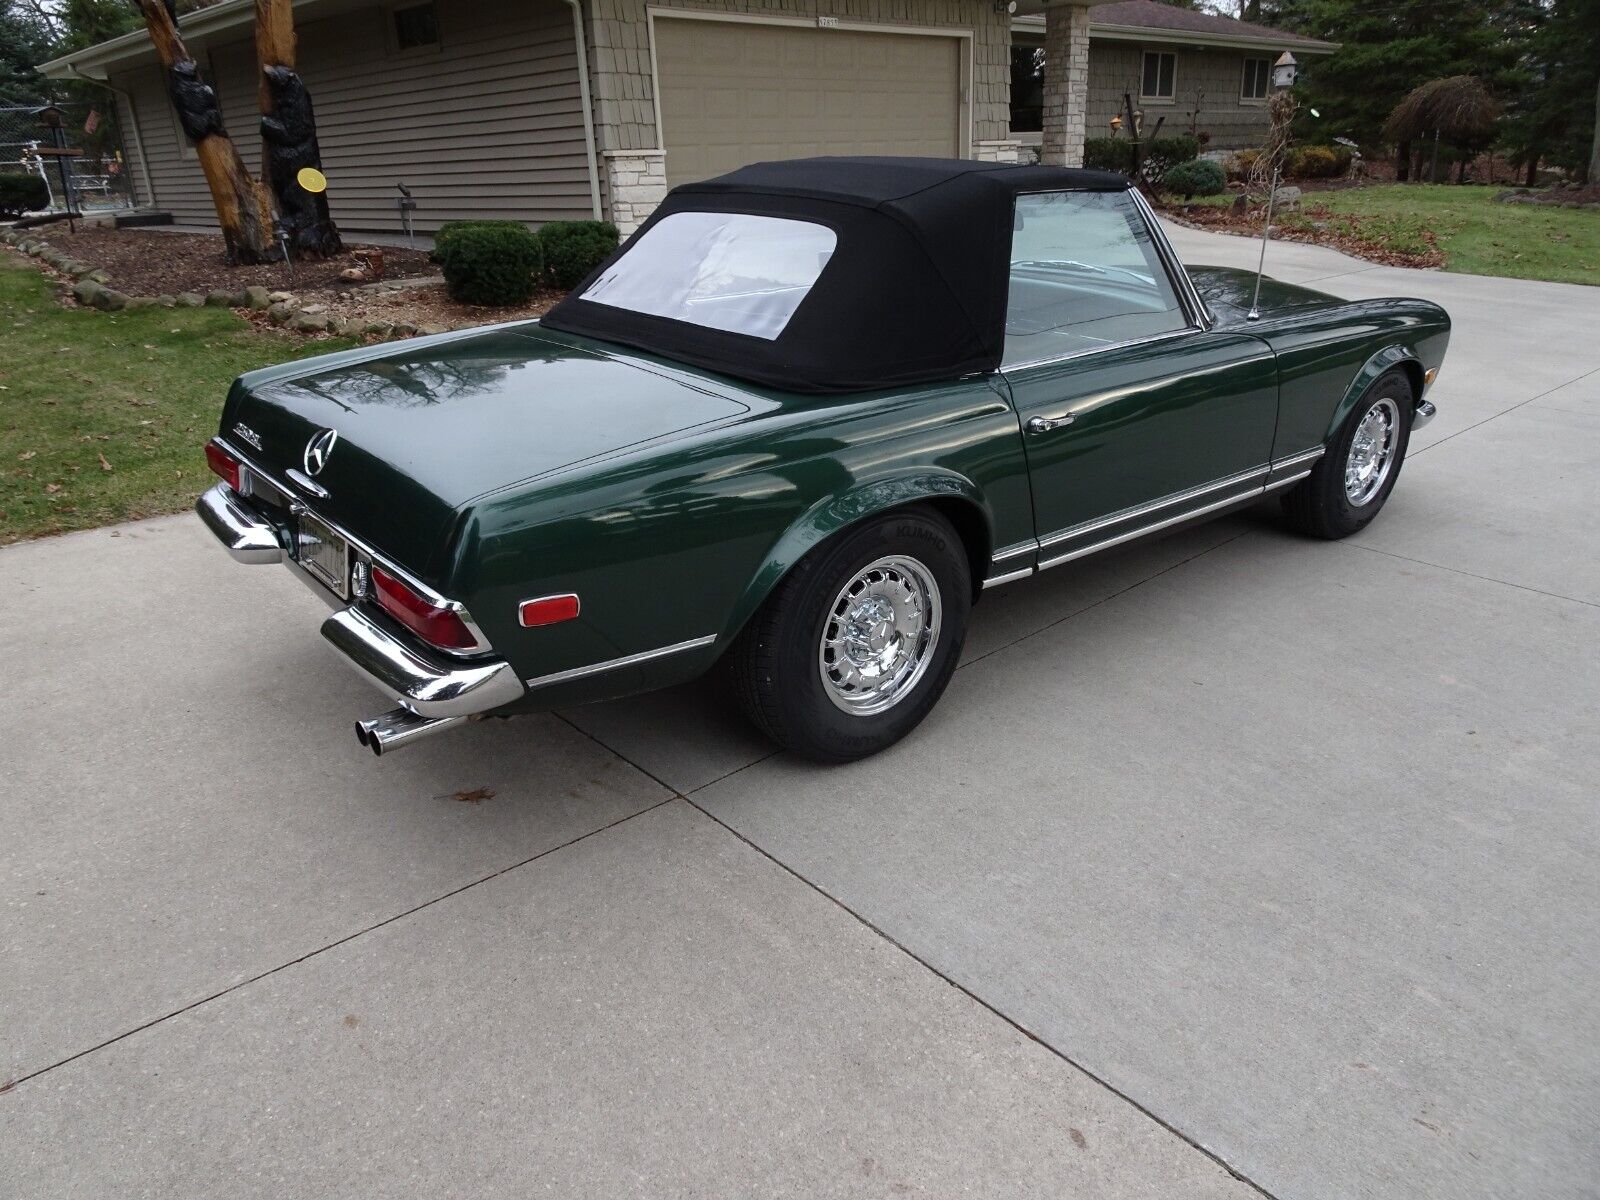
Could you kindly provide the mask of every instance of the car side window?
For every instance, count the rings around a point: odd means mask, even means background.
[[[1003,367],[1039,361],[1183,329],[1190,323],[1154,244],[1147,224],[1127,192],[1068,191],[1019,195],[1015,202]]]

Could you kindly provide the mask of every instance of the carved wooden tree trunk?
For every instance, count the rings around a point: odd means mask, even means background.
[[[267,192],[250,176],[224,126],[214,90],[205,83],[179,34],[172,0],[136,0],[167,76],[169,93],[186,136],[192,141],[213,199],[231,263],[261,263],[277,256],[272,244],[271,200]]]
[[[308,192],[298,180],[302,169],[322,167],[310,94],[296,71],[296,40],[290,0],[255,0],[257,60],[262,73],[257,97],[262,117],[262,178],[277,201],[278,233],[282,235],[295,256],[308,255],[323,257],[341,253],[343,248],[324,192]]]

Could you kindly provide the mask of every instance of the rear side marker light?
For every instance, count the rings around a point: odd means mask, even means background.
[[[220,446],[214,442],[208,442],[205,447],[205,455],[209,468],[233,489],[237,491],[241,491],[241,464]]]
[[[429,644],[444,650],[468,651],[480,648],[478,640],[457,609],[436,604],[382,568],[375,565],[370,568],[370,580],[373,597],[384,611]]]
[[[519,607],[519,622],[524,627],[532,628],[576,619],[580,612],[580,601],[578,595],[569,593],[549,596],[523,601]]]

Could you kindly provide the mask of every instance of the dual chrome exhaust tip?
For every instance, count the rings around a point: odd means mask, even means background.
[[[469,720],[469,716],[455,716],[435,718],[422,717],[402,706],[380,715],[356,722],[355,729],[358,740],[378,757]]]

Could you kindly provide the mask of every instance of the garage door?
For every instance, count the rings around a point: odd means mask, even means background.
[[[674,184],[706,178],[754,161],[826,154],[879,154],[953,156],[960,154],[960,86],[963,39],[937,35],[913,35],[661,17],[653,22],[668,180]]]

